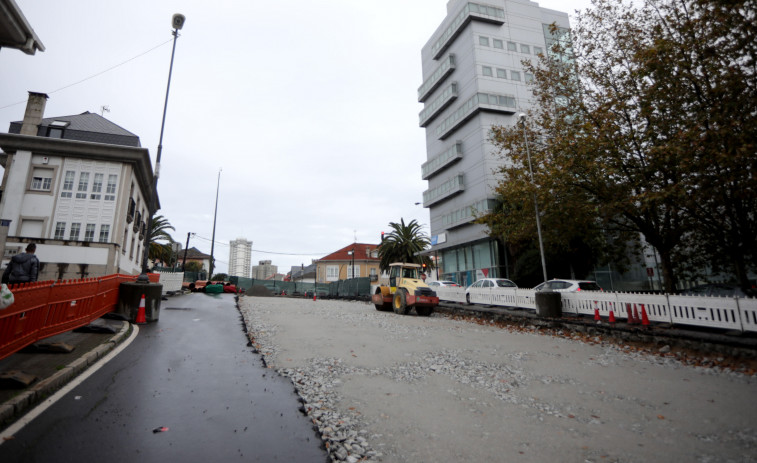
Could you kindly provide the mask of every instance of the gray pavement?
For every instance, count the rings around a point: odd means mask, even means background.
[[[119,320],[99,319],[98,323],[112,327],[116,333],[70,331],[42,340],[39,344],[64,343],[74,348],[70,353],[56,352],[48,352],[30,346],[0,361],[0,373],[19,372],[36,378],[29,386],[9,381],[0,384],[0,430],[8,425],[36,404],[52,394],[116,347],[131,332],[131,325],[127,322]]]

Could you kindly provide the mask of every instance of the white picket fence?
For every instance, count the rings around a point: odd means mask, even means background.
[[[749,298],[662,295],[591,291],[582,291],[570,293],[561,293],[562,313],[573,314],[594,315],[596,310],[606,320],[612,311],[616,320],[626,320],[635,313],[640,317],[643,309],[650,322],[655,322],[727,329],[740,331],[757,332],[757,299]],[[470,303],[530,309],[535,309],[535,293],[533,289],[509,288],[470,288]],[[466,302],[466,288],[456,287],[441,287],[434,289],[441,300],[462,303]]]
[[[170,292],[174,292],[182,290],[182,284],[184,276],[184,272],[169,272],[159,271],[157,272],[160,276],[159,283],[163,285],[162,290],[162,294],[164,295]]]

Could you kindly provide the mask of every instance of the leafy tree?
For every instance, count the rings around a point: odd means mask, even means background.
[[[153,218],[149,246],[149,258],[154,261],[158,261],[170,264],[174,258],[171,246],[175,241],[167,231],[176,229],[161,215],[157,215]]]
[[[551,249],[570,249],[578,236],[606,259],[623,251],[630,236],[641,234],[659,252],[666,290],[675,291],[679,274],[701,269],[703,253],[711,264],[721,255],[754,259],[755,251],[755,109],[755,0],[730,2],[728,7],[708,0],[646,0],[638,7],[626,5],[617,0],[594,0],[592,9],[579,14],[569,42],[564,31],[552,27],[554,42],[536,66],[524,61],[524,66],[535,75],[533,91],[537,104],[526,125],[495,128],[492,139],[507,159],[498,193],[503,199],[505,213],[489,214],[480,219],[513,244],[524,241],[531,234],[532,221],[522,220],[534,211],[525,200],[535,194],[544,214],[545,239]],[[525,137],[532,141],[531,150],[535,186],[528,180]],[[747,111],[736,108],[744,98]]]
[[[190,261],[186,263],[185,270],[187,272],[199,272],[203,271],[204,267],[203,266],[200,262],[196,261]]]
[[[217,273],[219,274],[215,274],[211,279],[211,280],[216,281],[227,281],[228,279],[228,274],[224,273]]]
[[[380,266],[381,270],[385,271],[389,269],[389,263],[398,262],[424,264],[425,262],[427,268],[432,268],[434,262],[427,256],[418,256],[416,254],[428,248],[430,244],[430,239],[422,232],[420,223],[419,225],[415,219],[406,224],[402,217],[400,223],[390,222],[389,227],[393,230],[385,235],[384,239],[379,248]]]

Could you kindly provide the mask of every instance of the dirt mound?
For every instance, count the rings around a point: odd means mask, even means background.
[[[248,289],[245,294],[249,296],[264,297],[273,297],[272,293],[269,289],[264,286],[260,285],[254,285]]]

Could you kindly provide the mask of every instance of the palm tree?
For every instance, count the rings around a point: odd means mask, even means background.
[[[153,219],[149,247],[149,252],[148,256],[150,260],[166,263],[170,263],[172,256],[171,244],[175,242],[168,230],[176,230],[162,215],[156,215]],[[166,241],[169,243],[160,243],[157,241]]]
[[[385,271],[389,269],[389,265],[393,262],[399,262],[425,264],[430,269],[433,265],[433,261],[427,256],[421,256],[416,254],[426,249],[430,244],[430,239],[421,230],[421,225],[414,220],[406,224],[402,218],[400,223],[390,222],[389,225],[392,231],[386,235],[379,249],[380,265],[381,270]]]

